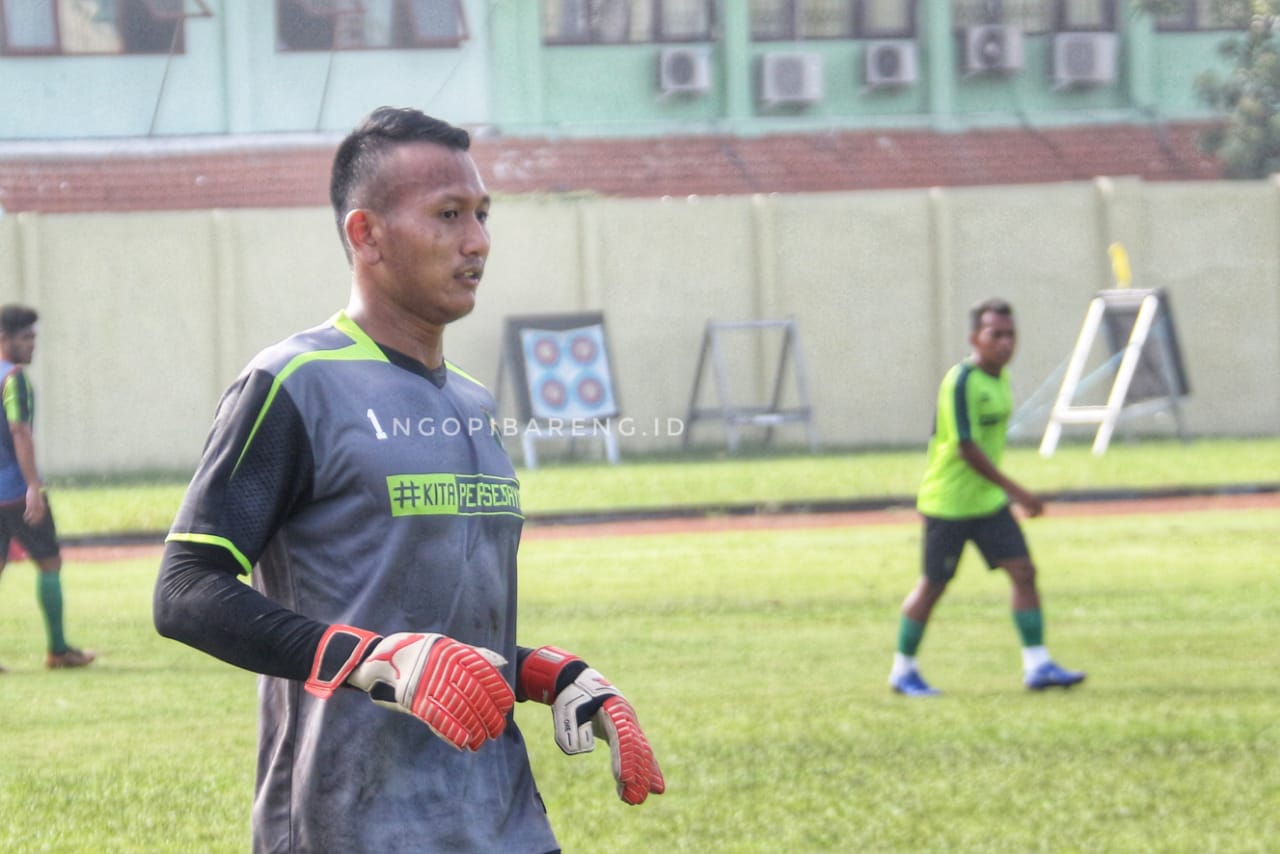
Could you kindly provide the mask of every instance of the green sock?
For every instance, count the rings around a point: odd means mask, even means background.
[[[49,651],[58,654],[65,652],[67,647],[63,629],[63,600],[59,572],[37,571],[37,592],[38,600],[44,616],[48,638]]]
[[[1013,610],[1013,618],[1023,646],[1028,647],[1036,647],[1043,646],[1044,629],[1043,624],[1043,617],[1041,609]]]
[[[925,628],[925,623],[920,622],[903,615],[900,620],[897,651],[907,656],[915,656],[922,639]]]

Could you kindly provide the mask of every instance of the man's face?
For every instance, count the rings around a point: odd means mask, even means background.
[[[971,334],[970,341],[978,366],[986,372],[996,375],[1009,363],[1013,356],[1016,342],[1016,330],[1012,316],[1002,314],[992,311],[987,311],[982,315],[979,329]]]
[[[377,217],[381,257],[377,276],[381,294],[393,302],[398,309],[431,324],[444,325],[468,314],[473,308],[490,245],[487,223],[490,199],[470,154],[427,142],[399,146],[389,154],[385,170],[387,192],[378,204]]]
[[[35,348],[36,338],[36,328],[34,325],[12,334],[0,333],[0,350],[6,360],[14,364],[25,365],[31,362]]]

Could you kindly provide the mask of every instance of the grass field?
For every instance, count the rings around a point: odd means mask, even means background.
[[[522,546],[521,639],[525,644],[553,643],[574,649],[618,682],[635,704],[664,766],[669,792],[636,809],[615,798],[605,751],[569,759],[555,748],[545,707],[517,708],[553,824],[567,852],[791,852],[918,851],[1273,852],[1280,835],[1280,646],[1275,643],[1279,512],[1256,511],[1032,520],[1027,529],[1041,569],[1050,648],[1064,664],[1089,670],[1088,683],[1070,692],[1031,694],[1020,689],[1018,655],[1004,578],[986,574],[970,556],[930,627],[922,652],[923,671],[946,695],[916,702],[892,696],[885,685],[901,598],[916,576],[918,533],[911,525],[580,539],[532,539]],[[149,623],[154,559],[68,565],[65,584],[71,640],[100,649],[101,661],[85,672],[44,672],[39,659],[42,636],[29,565],[10,566],[0,584],[0,658],[12,671],[0,678],[0,850],[19,852],[246,852],[254,757],[255,678],[155,635]]]
[[[924,465],[922,448],[886,452],[832,453],[733,459],[627,460],[616,466],[594,463],[555,465],[520,472],[524,509],[531,514],[686,506],[762,505],[819,500],[901,498],[915,494]],[[1084,445],[1067,445],[1047,461],[1029,447],[1010,448],[1004,467],[1030,489],[1053,492],[1125,488],[1141,489],[1280,481],[1280,438],[1231,440],[1161,441],[1114,445],[1103,457],[1094,457]],[[85,479],[55,481],[51,489],[61,532],[71,537],[117,532],[157,532],[167,530],[185,488],[185,477],[172,475],[132,481]]]

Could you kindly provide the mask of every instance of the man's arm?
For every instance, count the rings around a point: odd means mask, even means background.
[[[318,645],[327,625],[285,609],[238,579],[239,565],[231,555],[220,547],[198,543],[170,542],[166,547],[154,593],[153,616],[157,631],[163,636],[177,640],[234,665],[258,673],[302,681],[308,677]]]
[[[222,398],[200,462],[170,532],[153,597],[153,619],[159,632],[243,668],[263,674],[305,680],[321,635],[328,626],[290,611],[238,579],[249,571],[278,529],[310,493],[314,467],[306,429],[288,393],[276,390],[274,374],[252,370],[238,379]]]
[[[474,751],[501,734],[515,697],[499,670],[506,662],[500,655],[433,633],[398,633],[385,636],[352,626],[323,624],[282,607],[237,579],[238,561],[219,546],[174,541],[167,545],[153,601],[153,618],[159,633],[250,671],[303,682],[307,692],[323,700],[345,685],[365,691],[376,704],[416,717],[454,747]]]
[[[47,511],[47,506],[37,466],[32,427],[32,414],[30,404],[30,389],[25,375],[20,367],[15,367],[3,380],[0,395],[3,401],[3,409],[12,439],[16,459],[27,487],[24,520],[31,525],[39,524]]]
[[[1045,508],[1041,499],[1002,473],[976,443],[970,439],[962,439],[959,444],[959,452],[962,458],[979,474],[1002,488],[1013,502],[1021,507],[1031,517],[1040,516]]]
[[[44,517],[47,511],[47,505],[37,467],[33,434],[31,424],[25,421],[9,421],[9,427],[18,464],[27,485],[24,519],[29,525],[38,524]]]

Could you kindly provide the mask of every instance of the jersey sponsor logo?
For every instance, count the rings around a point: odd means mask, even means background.
[[[474,475],[439,473],[423,474],[400,474],[386,477],[392,516],[443,515],[471,516],[478,515],[513,515],[523,518],[520,506],[518,480],[490,475]]]

